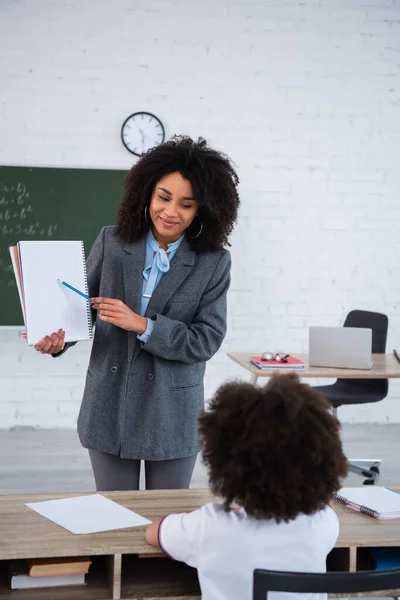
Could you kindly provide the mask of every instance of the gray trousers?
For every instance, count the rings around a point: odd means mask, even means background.
[[[110,491],[139,490],[141,460],[125,459],[95,450],[89,449],[89,453],[97,491]],[[185,489],[189,487],[197,455],[184,458],[159,461],[144,461],[146,485],[146,490],[159,489]]]

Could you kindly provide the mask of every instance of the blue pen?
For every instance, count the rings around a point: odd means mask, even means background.
[[[58,282],[63,285],[70,289],[79,295],[83,297],[87,300],[90,300],[90,296],[87,295],[80,291],[64,281],[62,281],[59,279],[57,279]]]

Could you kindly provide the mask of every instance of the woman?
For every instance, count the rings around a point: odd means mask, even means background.
[[[228,157],[210,148],[202,138],[195,142],[187,137],[176,137],[145,154],[131,170],[126,179],[125,192],[118,214],[116,227],[104,227],[95,241],[87,261],[88,283],[92,306],[97,315],[94,340],[78,422],[78,432],[82,445],[88,449],[98,491],[139,489],[140,463],[145,460],[146,489],[188,488],[198,452],[197,418],[204,407],[204,375],[206,362],[218,351],[226,333],[226,296],[230,281],[230,254],[224,247],[236,221],[239,202],[237,190],[238,178]],[[61,355],[71,344],[64,344],[64,333],[60,331],[41,340],[34,348],[45,354]]]

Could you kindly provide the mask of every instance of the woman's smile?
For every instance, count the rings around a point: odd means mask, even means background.
[[[168,219],[164,218],[160,216],[159,218],[163,226],[169,228],[175,227],[178,223],[175,222]]]

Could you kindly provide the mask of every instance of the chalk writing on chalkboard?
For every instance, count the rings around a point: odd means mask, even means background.
[[[28,240],[83,240],[86,256],[103,226],[114,224],[121,198],[124,192],[124,182],[127,174],[127,170],[75,169],[54,167],[0,166],[0,326],[20,326],[23,322],[20,304],[11,266],[9,247],[20,241]]]
[[[8,246],[13,245],[22,239],[36,238],[51,238],[56,235],[58,228],[58,223],[42,223],[41,220],[36,218],[35,211],[28,188],[23,182],[17,182],[11,186],[0,181],[0,237],[3,238],[0,250],[0,287],[15,287],[15,281],[8,252]]]

